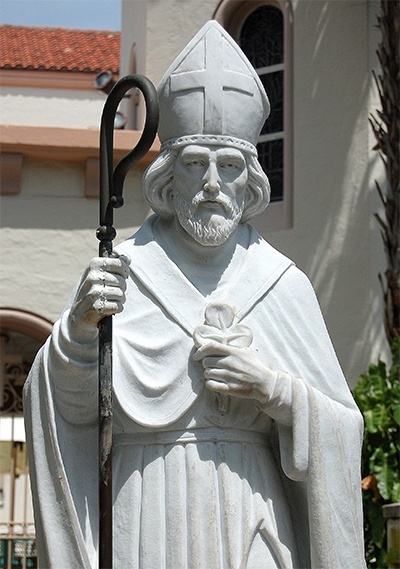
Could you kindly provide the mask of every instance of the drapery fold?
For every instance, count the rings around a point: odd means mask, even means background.
[[[296,537],[299,567],[318,569],[363,569],[360,463],[362,420],[343,377],[309,281],[291,262],[263,242],[253,230],[244,228],[249,253],[241,289],[216,300],[235,304],[237,319],[253,331],[253,346],[265,364],[282,371],[291,397],[283,398],[285,422],[279,420],[279,404],[273,419],[254,402],[230,397],[225,415],[218,407],[214,396],[203,387],[201,364],[193,361],[193,327],[202,323],[207,302],[174,266],[166,271],[176,279],[174,285],[157,282],[158,267],[171,263],[153,237],[151,218],[135,237],[118,248],[132,259],[125,310],[114,318],[115,437],[124,435],[134,443],[145,433],[200,430],[216,426],[226,430],[241,429],[254,434],[252,442],[218,440],[155,445],[116,444],[114,451],[114,489],[117,554],[142,569],[153,567],[146,553],[150,545],[158,551],[161,569],[184,569],[202,565],[207,547],[212,547],[216,569],[246,569],[246,560],[258,535],[278,566],[290,567],[291,530],[285,535],[285,519]],[[40,563],[43,569],[95,568],[97,561],[97,460],[96,397],[97,367],[93,351],[68,343],[67,307],[53,334],[36,359],[25,389],[25,408]],[[155,544],[153,519],[159,519],[165,528]],[[183,295],[191,301],[191,310],[183,315],[179,303]],[[209,544],[197,537],[210,523]],[[158,354],[147,343],[154,338]],[[265,445],[259,443],[259,435],[265,434]],[[191,520],[191,530],[180,522]]]

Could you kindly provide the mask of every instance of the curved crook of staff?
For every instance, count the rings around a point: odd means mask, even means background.
[[[158,106],[156,89],[149,79],[141,75],[129,75],[117,81],[109,95],[103,109],[100,131],[100,225],[96,233],[99,242],[99,257],[112,257],[112,242],[116,235],[113,225],[113,209],[123,206],[123,187],[125,178],[130,168],[144,156],[150,148],[156,136],[158,125]],[[112,316],[106,316],[99,322],[99,569],[112,569],[113,564],[112,529],[112,424],[113,419],[112,398]],[[146,106],[146,120],[142,135],[136,147],[123,157],[114,169],[113,159],[114,120],[118,106],[126,92],[133,88],[138,88],[143,94]]]

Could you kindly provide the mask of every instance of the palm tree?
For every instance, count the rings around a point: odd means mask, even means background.
[[[381,32],[381,40],[377,52],[380,65],[380,72],[374,75],[379,94],[381,109],[371,116],[370,121],[376,140],[376,145],[374,149],[378,150],[383,161],[386,175],[386,182],[384,188],[376,182],[377,189],[384,208],[384,215],[374,214],[380,226],[387,263],[387,268],[384,276],[379,275],[384,297],[385,309],[384,323],[387,340],[391,346],[394,339],[400,337],[400,165],[400,11],[400,5],[399,0],[381,0],[381,10],[378,19],[378,26]]]

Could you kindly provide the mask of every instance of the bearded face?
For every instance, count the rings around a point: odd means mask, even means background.
[[[229,236],[233,233],[241,219],[243,211],[243,204],[240,206],[228,197],[221,195],[215,200],[215,209],[221,208],[225,213],[210,212],[209,216],[199,213],[199,208],[201,209],[208,204],[208,199],[204,192],[201,191],[189,201],[175,192],[173,198],[174,209],[180,224],[196,241],[205,246],[215,246],[224,243]],[[207,209],[211,209],[210,204]]]
[[[215,246],[223,244],[235,230],[241,219],[243,213],[248,177],[246,159],[240,150],[228,147],[197,145],[188,145],[182,149],[176,160],[173,179],[172,203],[179,222],[183,229],[198,242],[206,246]]]

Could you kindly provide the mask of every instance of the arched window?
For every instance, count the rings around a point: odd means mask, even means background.
[[[267,92],[271,105],[271,113],[262,130],[258,145],[259,160],[271,183],[271,204],[265,213],[254,224],[262,233],[272,229],[284,229],[292,226],[292,86],[291,78],[292,72],[292,27],[291,6],[289,0],[249,0],[242,2],[235,0],[222,0],[217,8],[214,18],[221,23],[238,43],[256,70]]]
[[[284,143],[283,122],[284,64],[283,56],[284,44],[283,32],[284,28],[282,11],[275,6],[263,5],[254,10],[244,21],[240,31],[239,44],[255,68],[267,92],[271,106],[271,114],[264,126],[259,140],[258,149],[260,163],[268,175],[271,185],[271,201],[279,201],[283,199],[283,153]]]

